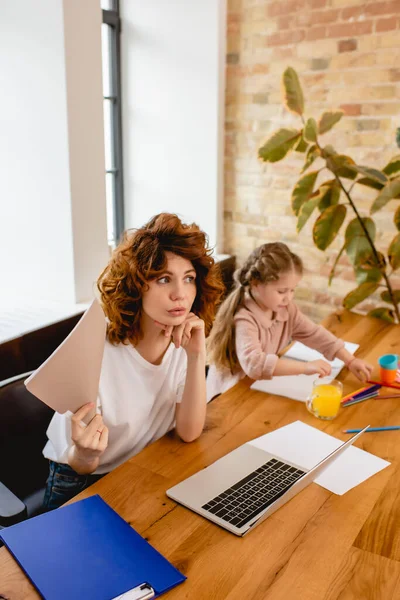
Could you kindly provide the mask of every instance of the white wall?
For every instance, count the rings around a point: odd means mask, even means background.
[[[222,249],[222,198],[223,114],[225,77],[226,0],[145,0],[121,0],[122,36],[123,141],[124,153],[125,219],[127,228],[140,226],[152,216],[161,211],[176,212],[188,220],[195,221],[208,233],[212,244]]]
[[[25,0],[2,3],[0,23],[0,99],[1,136],[0,149],[1,178],[0,239],[0,267],[2,296],[13,297],[37,295],[40,285],[42,294],[53,299],[59,290],[74,290],[70,202],[65,71],[62,2],[52,0],[41,0],[33,3]]]
[[[0,194],[0,255],[1,303],[50,301],[79,302],[87,300],[92,294],[92,284],[108,257],[106,225],[101,74],[101,14],[98,0],[65,0],[65,16],[62,0],[15,0],[2,3],[0,21],[0,163],[2,172]],[[64,34],[64,16],[66,20],[66,38]],[[79,17],[82,25],[75,25]]]
[[[101,35],[102,13],[100,7],[100,0],[64,0],[64,24],[68,127],[73,249],[75,284],[75,298],[78,303],[92,297],[95,282],[108,261],[109,255],[107,236],[105,177],[104,133]]]

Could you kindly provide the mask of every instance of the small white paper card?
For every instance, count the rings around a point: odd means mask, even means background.
[[[312,375],[277,376],[269,380],[260,380],[253,383],[251,389],[265,392],[274,395],[278,395],[305,402],[311,394],[313,382],[318,378],[318,374]],[[291,348],[285,353],[284,357],[290,358],[306,362],[321,359],[326,360],[322,354],[315,350],[310,348],[299,342],[295,342]],[[327,361],[332,367],[330,378],[334,379],[337,377],[344,365],[343,361],[336,358],[332,361]],[[345,347],[352,355],[358,349],[359,345],[345,341]]]
[[[309,470],[344,442],[300,421],[296,421],[253,440],[249,443],[299,467]],[[387,467],[390,463],[372,454],[355,447],[350,446],[314,480],[319,485],[338,495],[342,495],[375,474]],[[362,435],[371,435],[367,433]]]

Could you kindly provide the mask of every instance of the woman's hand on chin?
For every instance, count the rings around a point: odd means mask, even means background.
[[[205,330],[204,321],[191,312],[180,325],[175,326],[167,325],[155,321],[156,325],[163,329],[166,337],[171,337],[176,348],[183,347],[188,355],[197,355],[205,353]]]

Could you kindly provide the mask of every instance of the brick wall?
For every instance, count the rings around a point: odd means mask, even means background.
[[[304,259],[306,272],[297,292],[297,300],[302,309],[316,320],[320,320],[338,306],[346,293],[355,287],[352,271],[345,257],[341,261],[338,278],[327,288],[328,274],[337,250],[343,243],[338,238],[325,253],[313,246],[311,234],[314,216],[300,234],[296,234],[296,219],[292,214],[290,204],[291,191],[303,162],[300,154],[292,154],[280,163],[268,164],[257,162],[257,151],[262,142],[276,129],[284,125],[299,126],[299,121],[284,109],[281,100],[281,75],[288,65],[297,70],[304,90],[307,116],[318,117],[323,110],[342,107],[347,116],[330,132],[324,136],[324,142],[333,144],[338,152],[350,155],[360,164],[383,167],[391,156],[400,152],[395,143],[395,129],[400,126],[400,0],[367,1],[363,0],[228,0],[228,17],[225,156],[225,251],[236,254],[240,262],[255,247],[267,241],[284,241]],[[386,251],[395,231],[392,218],[397,201],[393,201],[374,218],[378,228],[377,245]],[[356,200],[362,214],[367,215],[373,194],[368,188],[356,186]],[[371,309],[376,304],[368,300],[355,309],[361,312]],[[397,277],[396,286],[400,288],[400,281]]]

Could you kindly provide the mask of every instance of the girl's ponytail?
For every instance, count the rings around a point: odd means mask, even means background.
[[[234,289],[227,297],[220,306],[210,334],[207,340],[208,359],[211,363],[216,365],[217,369],[228,368],[233,373],[238,363],[235,347],[235,329],[233,323],[233,318],[239,307],[243,302],[245,289],[239,278],[241,270],[235,273],[236,284]]]

